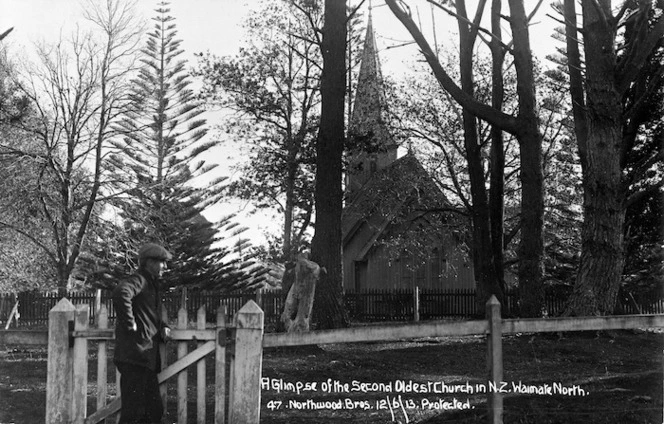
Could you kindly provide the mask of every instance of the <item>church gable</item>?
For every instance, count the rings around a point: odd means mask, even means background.
[[[344,211],[342,217],[342,233],[344,245],[361,236],[365,244],[369,242],[373,243],[386,237],[389,233],[393,235],[399,231],[403,232],[411,228],[440,220],[443,212],[451,207],[440,189],[413,155],[407,155],[395,161],[390,167],[376,173],[357,195],[352,203]]]

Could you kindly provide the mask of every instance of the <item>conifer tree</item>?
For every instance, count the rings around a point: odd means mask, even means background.
[[[130,172],[130,178],[117,178],[129,182],[130,186],[123,189],[129,194],[123,197],[120,206],[127,236],[135,249],[143,242],[159,242],[173,252],[174,260],[166,282],[171,286],[195,285],[201,287],[237,284],[254,280],[245,271],[253,264],[240,258],[233,261],[227,260],[231,247],[218,247],[220,236],[236,236],[243,231],[228,216],[213,224],[202,216],[202,211],[219,200],[221,179],[214,179],[202,188],[196,179],[210,180],[207,173],[215,167],[208,165],[199,157],[214,146],[214,142],[202,140],[207,133],[206,120],[202,117],[203,109],[190,88],[191,79],[180,56],[183,52],[167,2],[161,1],[155,11],[154,29],[150,32],[144,49],[140,74],[134,83],[132,96],[135,107],[123,122],[122,129],[126,136],[115,147],[121,151],[114,156],[117,173],[121,174]],[[246,240],[239,240],[240,247],[246,247]]]

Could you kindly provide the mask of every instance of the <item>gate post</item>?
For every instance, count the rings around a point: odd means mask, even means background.
[[[73,328],[75,309],[74,305],[67,299],[63,298],[49,311],[48,334],[46,413],[45,420],[46,424],[71,424],[71,415],[73,380],[73,347],[69,341],[69,333]]]
[[[263,312],[255,302],[250,299],[237,313],[235,317],[236,332],[235,337],[235,356],[231,370],[231,377],[229,422],[236,424],[258,424],[260,417],[260,404],[262,360],[262,347],[264,316]]]
[[[197,366],[197,423],[205,424],[206,420],[206,359],[205,357],[198,361]],[[205,331],[206,327],[206,311],[205,304],[199,307],[197,314],[197,329],[200,330]],[[197,347],[199,347],[205,343],[203,342],[199,342]]]
[[[487,361],[490,381],[498,387],[503,379],[502,329],[501,308],[500,302],[493,294],[486,304],[486,317],[489,327],[489,333],[487,339]],[[491,424],[503,424],[503,397],[501,393],[490,389],[487,403],[489,422]]]
[[[84,337],[75,337],[73,343],[73,370],[72,405],[72,422],[82,424],[86,418],[87,408],[88,359],[88,340]],[[87,330],[89,326],[90,305],[80,305],[76,308],[75,315],[75,330],[80,331]]]
[[[97,379],[97,397],[96,402],[97,410],[102,409],[107,403],[107,394],[108,350],[107,342],[101,339],[98,344]],[[108,308],[101,302],[95,317],[97,329],[104,329],[108,328]]]
[[[167,416],[168,406],[167,404],[168,400],[167,392],[167,387],[166,383],[160,383],[159,388],[160,396],[162,400],[163,410],[163,417]],[[162,370],[168,366],[168,352],[167,348],[166,343],[159,343],[159,351],[161,366]],[[164,306],[161,310],[161,314],[162,322],[168,323],[168,315],[167,311]],[[116,381],[119,386],[120,377],[119,371],[116,369],[117,376]]]
[[[187,407],[188,406],[187,399],[188,373],[188,369],[185,369],[178,373],[177,382],[177,420],[178,424],[182,424],[186,423],[188,414]],[[184,305],[179,309],[178,314],[177,329],[186,330],[188,322],[188,311]],[[180,359],[187,355],[188,345],[187,341],[179,341],[177,349],[177,358]],[[186,287],[183,287],[183,293],[186,293]]]
[[[217,311],[216,341],[215,362],[215,391],[214,422],[217,424],[226,424],[226,403],[225,399],[227,383],[226,378],[226,305],[220,305]]]

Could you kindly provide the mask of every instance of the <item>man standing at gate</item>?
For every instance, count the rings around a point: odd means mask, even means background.
[[[170,328],[162,321],[160,281],[172,255],[163,247],[149,242],[138,251],[139,270],[117,286],[112,293],[113,303],[116,311],[115,346],[114,362],[120,372],[121,414],[119,423],[125,424],[134,423],[160,423],[163,415],[163,404],[160,396],[157,375],[161,369],[161,363],[158,345],[170,339]]]

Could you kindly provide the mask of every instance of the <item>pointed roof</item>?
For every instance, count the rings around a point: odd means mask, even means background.
[[[349,138],[352,146],[349,155],[349,166],[347,170],[347,192],[348,198],[351,202],[355,195],[370,178],[373,173],[388,166],[397,159],[397,146],[386,124],[385,113],[387,108],[380,63],[378,56],[372,21],[371,8],[369,13],[363,50],[361,56],[360,68],[349,127]]]
[[[350,123],[350,132],[361,135],[373,134],[373,140],[384,148],[394,146],[394,141],[385,124],[383,117],[386,107],[385,95],[383,89],[383,80],[373,28],[371,10],[369,8],[369,13],[363,50],[361,58],[360,68],[355,97],[353,105]]]

